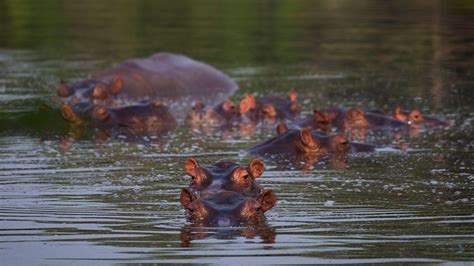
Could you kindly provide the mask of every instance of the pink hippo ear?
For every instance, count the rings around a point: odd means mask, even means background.
[[[61,112],[64,118],[70,122],[71,124],[78,125],[82,124],[83,121],[75,113],[71,107],[67,104],[63,104],[61,108]]]
[[[400,105],[397,105],[394,110],[393,114],[393,118],[400,121],[405,121],[407,120],[407,116],[405,115],[401,112],[401,108]]]
[[[272,190],[268,189],[269,190],[264,190],[262,194],[258,197],[257,201],[259,202],[262,209],[265,212],[274,207],[275,203],[276,205],[277,198],[275,194]]]
[[[191,157],[187,159],[185,163],[185,170],[187,174],[194,178],[199,175],[199,170],[200,168],[199,163],[193,158]]]
[[[101,84],[97,84],[94,88],[92,92],[92,98],[94,99],[105,100],[108,96],[107,89],[105,85]]]
[[[286,124],[282,122],[281,122],[277,125],[276,130],[277,134],[280,135],[288,131],[288,128]]]
[[[250,94],[245,94],[239,105],[239,111],[242,115],[243,114],[247,112],[251,109],[255,109],[256,105],[256,102],[254,97]]]
[[[58,88],[57,95],[60,97],[68,97],[74,94],[74,90],[62,80],[61,80]]]
[[[289,91],[288,96],[289,98],[292,103],[296,103],[297,101],[297,93],[295,89],[293,88]]]
[[[196,200],[196,196],[194,195],[193,194],[189,189],[185,188],[183,189],[182,190],[180,196],[180,201],[183,206],[188,209],[190,204],[195,200]]]
[[[248,187],[251,185],[252,179],[246,169],[243,168],[239,166],[232,172],[232,182],[239,187]]]
[[[316,149],[318,146],[312,135],[311,130],[307,128],[304,128],[300,130],[300,139],[303,144],[304,145],[309,148],[314,149]]]
[[[120,78],[116,78],[112,81],[111,88],[111,92],[114,96],[115,95],[119,94],[122,89],[123,85],[123,80]]]
[[[265,167],[262,161],[258,159],[253,159],[247,168],[247,170],[251,175],[254,179],[262,175],[265,169]]]

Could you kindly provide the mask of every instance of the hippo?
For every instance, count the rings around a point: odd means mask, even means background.
[[[308,128],[296,129],[290,129],[283,123],[279,123],[276,128],[277,136],[270,139],[247,150],[250,155],[264,155],[285,154],[289,155],[306,154],[318,154],[337,153],[344,154],[350,151],[351,146],[347,138],[343,134],[327,135],[322,134],[319,132]]]
[[[276,202],[276,198],[275,193],[271,190],[263,189],[260,185],[255,182],[255,179],[263,174],[264,166],[262,161],[255,159],[245,168],[236,163],[225,161],[220,161],[211,166],[200,166],[196,159],[192,158],[188,158],[185,163],[185,172],[193,178],[188,188],[182,189],[180,196],[180,201],[183,206],[188,212],[188,217],[192,222],[202,224],[209,226],[223,226],[238,225],[244,223],[257,223],[264,220],[264,213],[273,207]]]
[[[332,108],[322,112],[314,110],[312,115],[303,119],[296,121],[295,124],[300,127],[309,127],[327,133],[334,129],[338,131],[347,133],[350,139],[361,140],[365,139],[369,132],[374,133],[376,132],[381,133],[408,132],[409,127],[407,122],[397,120],[389,116],[376,112],[365,111],[359,108]]]
[[[283,123],[279,123],[276,128],[277,136],[246,150],[248,154],[265,158],[270,158],[277,163],[277,169],[285,169],[289,167],[301,168],[305,170],[311,169],[317,163],[322,166],[327,165],[332,168],[339,169],[346,167],[346,157],[349,152],[371,152],[375,151],[375,146],[370,144],[351,142],[342,134],[327,135],[317,130],[312,130],[308,128],[289,128]]]
[[[329,133],[332,129],[330,118],[322,112],[321,112],[317,110],[313,110],[313,113],[309,116],[298,120],[293,123],[296,125],[302,128],[311,128],[325,133]]]
[[[423,115],[419,110],[406,111],[402,111],[400,105],[397,105],[392,115],[394,119],[400,121],[408,123],[410,127],[415,128],[420,128],[447,127],[449,126],[449,123],[445,121],[432,117]]]
[[[187,114],[185,122],[188,126],[192,128],[205,127],[221,127],[232,126],[236,123],[240,122],[240,114],[238,109],[231,100],[226,100],[213,107],[207,107],[203,102],[199,101],[193,106],[191,111]]]
[[[331,125],[341,130],[366,129],[377,128],[400,129],[407,129],[408,123],[396,120],[388,116],[377,113],[367,112],[359,108],[332,108],[325,112],[326,120],[331,121]]]
[[[257,159],[252,160],[249,165],[245,168],[236,163],[225,161],[220,161],[211,166],[200,166],[196,159],[192,158],[188,158],[185,163],[185,171],[192,179],[189,190],[199,196],[211,194],[223,190],[237,192],[254,198],[261,194],[262,188],[259,184],[255,182],[256,178],[262,175],[265,168],[263,162]]]
[[[73,83],[69,85],[63,82],[59,85],[58,96],[62,97],[67,104],[87,101],[100,102],[112,98],[118,98],[129,101],[136,101],[144,99],[168,99],[174,101],[181,99],[205,100],[214,104],[232,95],[238,88],[237,84],[222,72],[204,63],[196,61],[183,55],[168,53],[157,53],[148,58],[127,60],[86,80]]]
[[[297,101],[297,94],[295,90],[291,89],[288,94],[287,98],[272,96],[264,97],[255,99],[255,97],[250,94],[246,94],[239,104],[239,110],[242,116],[249,120],[254,121],[272,122],[293,120],[299,117],[301,108]]]
[[[131,133],[135,134],[142,133],[153,133],[162,132],[174,129],[177,125],[176,121],[169,111],[167,107],[159,102],[145,102],[118,108],[108,108],[99,105],[93,106],[86,103],[80,103],[76,104],[71,107],[66,104],[62,106],[62,112],[64,117],[73,124],[80,124],[90,122],[100,129],[119,130],[123,133]]]

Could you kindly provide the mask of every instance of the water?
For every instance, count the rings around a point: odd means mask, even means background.
[[[473,133],[474,6],[468,1],[400,1],[393,3],[370,1],[271,1],[228,3],[209,1],[84,1],[0,1],[0,256],[4,265],[23,264],[197,263],[202,264],[254,263],[263,264],[415,263],[472,262],[474,258]],[[78,135],[61,119],[54,96],[59,79],[78,80],[130,57],[146,56],[159,51],[183,53],[211,64],[229,74],[242,87],[234,97],[236,101],[246,92],[283,95],[292,87],[297,88],[304,113],[334,105],[355,105],[388,110],[400,102],[407,108],[417,107],[426,113],[451,121],[455,126],[414,137],[375,140],[401,149],[385,148],[374,154],[351,156],[346,169],[333,169],[326,164],[282,170],[276,162],[266,161],[267,170],[259,180],[262,185],[275,191],[279,199],[276,207],[268,212],[266,224],[258,227],[196,228],[187,223],[177,195],[190,182],[183,170],[184,159],[194,155],[204,164],[226,159],[247,163],[252,159],[239,152],[263,140],[273,133],[259,131],[250,137],[215,133],[195,133],[183,127],[170,134],[156,138],[128,140],[120,138],[103,139],[93,131]]]

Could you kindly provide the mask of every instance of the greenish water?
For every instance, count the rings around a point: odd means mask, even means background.
[[[474,175],[473,166],[474,5],[467,1],[263,1],[22,1],[0,0],[0,256],[6,265],[55,264],[175,263],[223,264],[410,263],[472,262],[474,258]],[[54,95],[59,80],[79,80],[130,57],[144,57],[159,51],[182,53],[215,66],[234,78],[241,88],[234,97],[236,101],[246,92],[283,95],[292,87],[297,88],[304,113],[335,105],[356,106],[388,110],[398,103],[450,121],[454,124],[452,128],[430,132],[412,138],[373,140],[403,148],[403,152],[389,149],[372,154],[351,156],[346,169],[336,170],[321,164],[306,171],[295,169],[281,170],[276,162],[266,161],[267,170],[259,183],[276,191],[279,201],[267,214],[267,224],[261,228],[192,228],[187,222],[178,198],[179,192],[189,181],[182,170],[185,157],[196,156],[205,164],[225,158],[247,164],[252,159],[239,152],[268,138],[269,132],[260,131],[249,137],[219,134],[199,134],[183,127],[165,136],[134,141],[113,138],[103,141],[92,132],[78,137],[61,118]]]

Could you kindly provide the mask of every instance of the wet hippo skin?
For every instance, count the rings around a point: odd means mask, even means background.
[[[209,166],[202,166],[193,158],[188,158],[185,163],[185,172],[192,178],[189,187],[182,189],[180,196],[180,201],[183,207],[187,210],[189,220],[195,223],[213,226],[223,226],[236,225],[244,223],[257,223],[264,220],[264,213],[273,207],[276,202],[276,198],[275,194],[272,190],[264,189],[255,182],[256,178],[262,175],[264,170],[264,166],[262,161],[256,159],[250,162],[248,166],[244,167],[236,163],[227,161],[221,161]]]
[[[183,55],[168,53],[157,53],[147,58],[131,59],[125,61],[95,75],[89,80],[80,81],[69,85],[64,82],[59,85],[58,95],[66,100],[70,99],[76,102],[92,100],[104,100],[110,97],[115,97],[138,100],[143,99],[168,99],[173,100],[185,98],[205,100],[214,104],[232,95],[238,88],[237,84],[222,72],[204,63],[192,59]]]

